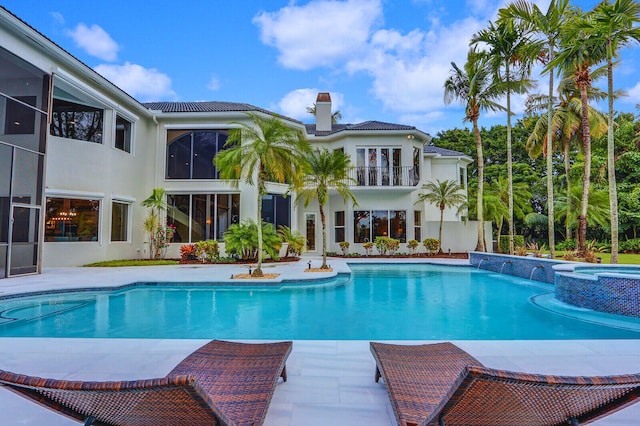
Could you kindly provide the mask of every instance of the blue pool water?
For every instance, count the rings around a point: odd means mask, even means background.
[[[111,291],[70,293],[0,300],[0,336],[135,338],[299,339],[360,339],[373,340],[396,339],[565,339],[640,338],[640,333],[626,329],[599,325],[566,317],[538,307],[529,299],[553,291],[553,286],[467,267],[450,267],[435,265],[386,265],[351,265],[353,276],[315,284],[294,283],[278,288],[235,288],[183,284],[170,286],[146,285]]]

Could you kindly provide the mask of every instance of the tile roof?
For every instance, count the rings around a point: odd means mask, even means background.
[[[281,118],[293,122],[302,123],[296,120],[267,110],[250,104],[233,102],[209,101],[204,102],[147,102],[142,104],[150,110],[161,111],[164,113],[184,113],[229,112],[248,112],[255,111]]]
[[[442,156],[452,156],[456,157],[463,156],[467,157],[467,155],[461,152],[456,151],[438,147],[437,146],[429,145],[425,145],[423,148],[423,152],[429,154],[438,154]]]
[[[377,121],[367,121],[362,123],[350,124],[332,124],[332,131],[316,131],[316,124],[305,124],[307,134],[318,136],[326,136],[345,131],[409,131],[416,130],[415,126],[402,125]]]

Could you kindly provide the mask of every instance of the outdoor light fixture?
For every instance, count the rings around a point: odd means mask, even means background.
[[[311,260],[309,260],[308,263],[308,268],[310,271],[311,267]]]
[[[250,264],[248,267],[249,276],[250,275],[252,274],[252,269]]]

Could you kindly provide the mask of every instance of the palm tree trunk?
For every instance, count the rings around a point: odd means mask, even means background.
[[[568,141],[564,146],[564,152],[565,174],[566,181],[567,213],[565,220],[565,240],[569,240],[572,239],[572,228],[569,222],[569,215],[571,211],[572,207],[571,203],[570,178],[569,174],[570,174],[571,163],[570,162],[570,144]]]
[[[578,251],[583,255],[586,251],[586,242],[587,220],[588,204],[590,183],[591,161],[591,153],[590,126],[588,116],[588,107],[587,86],[586,82],[581,80],[579,84],[582,107],[582,113],[581,122],[583,134],[584,170],[582,191],[581,208],[579,217],[578,240]],[[584,77],[585,72],[581,73]]]
[[[618,264],[618,211],[617,194],[615,170],[615,152],[614,129],[613,117],[614,113],[613,96],[613,69],[612,56],[610,53],[607,66],[608,68],[608,124],[607,147],[607,161],[609,192],[610,215],[611,243],[611,264]],[[608,43],[608,50],[612,49],[610,40]]]
[[[262,269],[263,245],[262,222],[262,202],[263,184],[262,179],[258,171],[257,184],[258,191],[257,199],[258,197],[257,208],[257,223],[258,243],[257,264],[255,269],[252,274],[253,277],[261,277],[264,275]],[[259,168],[262,168],[262,165],[260,164]]]
[[[509,254],[513,255],[515,251],[514,242],[514,211],[513,188],[512,152],[511,129],[511,111],[510,104],[511,106],[510,89],[510,78],[509,63],[507,59],[506,64],[507,99],[507,159],[508,181],[508,198],[509,220]]]
[[[478,176],[477,203],[478,238],[477,240],[476,251],[486,251],[483,228],[484,228],[483,201],[484,173],[484,165],[483,152],[481,138],[477,123],[477,118],[473,117],[473,130],[475,137],[477,154]]]
[[[554,71],[552,68],[549,73],[548,115],[547,120],[547,139],[546,143],[547,155],[546,161],[547,175],[547,203],[548,225],[548,240],[551,259],[555,258],[555,233],[554,224],[555,220],[554,201],[553,172],[553,131],[552,127],[553,121],[552,117],[553,109],[553,99]],[[554,46],[551,41],[549,44],[549,61],[553,60],[553,52]]]
[[[319,207],[322,229],[322,233],[323,255],[323,261],[320,269],[329,269],[326,262],[327,252],[327,244],[326,223],[326,219],[325,215],[324,206],[320,203]]]
[[[438,254],[443,253],[442,246],[442,239],[443,221],[444,209],[445,207],[441,205],[440,208],[440,215],[439,234],[439,247]]]

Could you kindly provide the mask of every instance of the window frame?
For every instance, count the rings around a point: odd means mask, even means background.
[[[86,196],[70,194],[64,194],[54,193],[56,194],[47,193],[45,196],[45,202],[44,221],[45,225],[44,232],[44,243],[75,243],[79,242],[86,243],[101,243],[102,236],[101,227],[102,229],[103,201],[103,197],[99,196],[86,195]],[[77,201],[93,201],[97,202],[96,229],[95,239],[85,240],[81,240],[79,236],[47,236],[47,231],[49,228],[49,222],[50,220],[48,203],[50,199]],[[48,238],[52,238],[52,240],[48,240]],[[71,210],[71,205],[69,207]]]
[[[114,111],[113,143],[113,147],[116,149],[129,154],[133,154],[134,150],[135,121],[131,119],[126,115],[118,111]],[[125,128],[124,146],[122,148],[118,146],[118,119],[122,120],[129,124],[128,132]]]
[[[131,243],[131,230],[132,202],[123,200],[122,199],[112,198],[111,203],[111,216],[110,239],[110,243]],[[126,216],[122,222],[125,224],[125,240],[115,240],[113,239],[114,211],[114,204],[118,204],[126,207]]]
[[[353,239],[354,243],[363,243],[375,241],[375,238],[379,236],[390,236],[392,227],[392,222],[398,213],[404,213],[404,228],[396,228],[403,230],[401,238],[395,238],[400,240],[401,243],[407,243],[406,232],[407,210],[393,210],[371,209],[369,210],[354,210],[353,215],[354,230],[353,231]],[[366,217],[368,225],[368,236],[363,236],[362,240],[357,234],[358,232],[358,225],[361,221],[356,222],[356,217],[357,213],[361,213],[364,219],[366,213]],[[379,216],[380,213],[384,213],[386,218],[386,226],[379,229],[386,229],[386,235],[374,235],[376,227],[374,225],[374,217]]]

